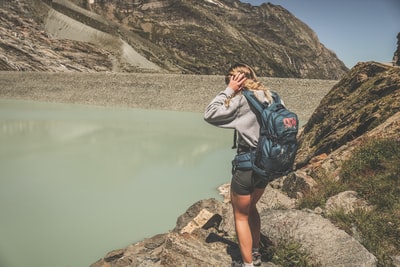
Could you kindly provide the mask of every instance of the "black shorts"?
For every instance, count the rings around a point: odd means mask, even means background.
[[[266,187],[268,183],[268,180],[264,178],[255,172],[251,170],[241,170],[235,169],[232,174],[231,185],[231,191],[237,194],[242,195],[247,195],[251,194],[254,190],[256,188],[262,189]]]

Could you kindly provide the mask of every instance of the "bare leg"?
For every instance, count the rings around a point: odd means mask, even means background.
[[[259,248],[260,240],[260,231],[261,225],[259,213],[256,207],[256,205],[259,200],[263,194],[265,190],[266,189],[260,189],[256,188],[254,192],[253,192],[251,196],[251,200],[249,216],[249,225],[251,230],[252,238],[252,248]]]
[[[251,195],[239,195],[231,192],[231,199],[233,210],[235,223],[235,227],[241,253],[243,261],[248,263],[252,263],[252,256],[251,252],[252,248],[252,235],[249,223],[249,216],[251,200]]]
[[[233,209],[235,224],[236,233],[239,241],[239,245],[243,261],[248,263],[252,263],[252,247],[259,247],[260,239],[260,227],[261,229],[260,217],[256,205],[259,200],[264,192],[264,189],[256,189],[253,193],[249,195],[239,195],[232,192],[231,195],[231,200]]]

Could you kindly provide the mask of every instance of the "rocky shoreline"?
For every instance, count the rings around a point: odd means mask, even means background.
[[[205,107],[214,96],[225,87],[223,76],[205,75],[160,74],[122,73],[87,73],[67,72],[61,73],[39,72],[0,72],[0,98],[7,99],[20,99],[40,101],[119,107],[183,111],[190,112],[203,112]],[[289,108],[298,113],[300,120],[304,122],[308,119],[321,100],[337,81],[331,80],[280,78],[259,78],[262,82],[272,90],[278,92]]]

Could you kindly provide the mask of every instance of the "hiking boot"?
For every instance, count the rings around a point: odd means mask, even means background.
[[[261,254],[258,252],[253,252],[252,255],[253,265],[256,266],[261,266]]]

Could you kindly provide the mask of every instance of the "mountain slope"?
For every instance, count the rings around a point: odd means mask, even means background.
[[[103,49],[96,48],[93,44],[68,40],[63,40],[51,38],[44,30],[42,25],[38,19],[47,16],[48,9],[40,0],[26,1],[0,1],[0,70],[15,71],[43,71],[60,72],[73,71],[88,72],[109,71],[113,68],[110,59],[110,53]]]
[[[60,55],[60,61],[70,61],[72,67],[75,62],[86,65],[99,64],[90,59],[84,63],[89,54],[100,59],[103,68],[93,67],[94,71],[110,70],[129,72],[149,71],[154,72],[208,74],[223,74],[232,63],[241,62],[254,66],[259,76],[307,78],[338,79],[348,70],[334,53],[323,46],[313,31],[282,7],[266,3],[258,7],[242,3],[237,0],[206,0],[202,1],[184,0],[166,0],[162,1],[146,0],[95,0],[93,4],[87,4],[91,1],[73,0],[25,0],[17,1],[13,0],[6,4],[0,4],[3,22],[0,28],[7,37],[13,33],[5,30],[3,26],[15,24],[7,19],[9,14],[31,24],[24,23],[24,32],[37,32],[27,36],[34,41],[39,32],[46,41],[38,39],[35,43],[40,43],[40,49],[46,49],[45,43],[57,43],[61,46],[65,42],[65,49],[72,49],[73,44],[85,47],[79,60],[70,55]],[[79,29],[88,27],[94,36],[107,35],[107,40],[87,39],[78,38]],[[0,53],[7,54],[11,48],[7,40],[1,39],[0,44],[3,49]],[[7,57],[9,63],[1,65],[4,70],[15,69],[13,58]],[[31,65],[22,69],[38,69],[27,59],[26,65]],[[71,30],[71,22],[64,24],[67,19],[80,26]],[[71,39],[79,42],[69,42],[61,39]],[[76,70],[84,70],[81,66],[76,66]],[[19,46],[14,42],[11,46],[15,48]],[[60,20],[66,27],[60,27]],[[42,30],[47,30],[47,35]]]
[[[170,62],[180,67],[183,72],[207,74],[222,74],[234,62],[245,62],[256,67],[256,71],[263,76],[338,79],[347,69],[343,63],[330,51],[319,42],[315,33],[307,26],[282,7],[269,4],[264,4],[259,7],[249,5],[236,0],[212,0],[207,1],[179,0],[157,1],[111,1],[96,2],[91,6],[92,10],[108,19],[121,24],[132,33],[154,44],[157,48],[149,49],[155,57],[154,61],[168,69]]]

